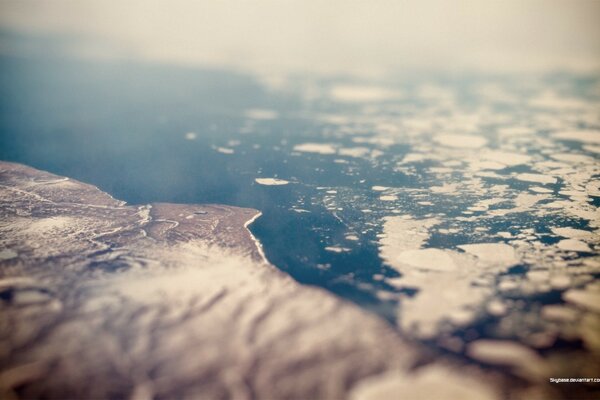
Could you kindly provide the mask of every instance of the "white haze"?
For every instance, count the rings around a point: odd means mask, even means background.
[[[177,64],[218,66],[260,72],[314,72],[375,74],[401,70],[426,70],[505,72],[563,70],[597,70],[600,65],[600,1],[578,0],[502,0],[351,1],[339,0],[317,1],[304,0],[294,1],[271,0],[263,1],[224,0],[220,1],[85,1],[42,1],[0,1],[0,29],[33,34],[72,34],[83,40],[77,50],[87,56],[150,60]]]

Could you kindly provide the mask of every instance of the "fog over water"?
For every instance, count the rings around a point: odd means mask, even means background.
[[[64,1],[41,2],[28,1],[2,1],[0,19],[1,27],[20,32],[77,36],[74,52],[90,57],[121,57],[127,59],[143,59],[186,65],[209,65],[255,71],[261,74],[298,72],[309,73],[321,72],[368,75],[378,75],[403,69],[445,71],[477,70],[498,73],[565,69],[589,70],[600,66],[600,35],[597,20],[600,4],[592,0],[563,1],[559,0],[501,1],[485,1],[463,0],[450,2],[439,0],[411,1],[330,1],[326,2],[298,1],[221,1],[217,2],[159,1]]]

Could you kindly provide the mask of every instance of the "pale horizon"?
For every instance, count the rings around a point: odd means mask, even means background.
[[[509,72],[544,72],[560,70],[591,73],[600,69],[600,26],[597,22],[600,11],[600,1],[492,1],[484,2],[464,0],[452,3],[434,0],[369,3],[361,1],[316,3],[295,1],[287,2],[266,1],[254,2],[189,2],[185,1],[123,2],[64,1],[52,2],[24,1],[1,1],[0,29],[11,32],[36,35],[62,35],[77,38],[79,45],[72,52],[86,57],[142,60],[181,65],[212,66],[262,73],[341,73],[372,76],[408,70],[445,71],[449,72],[472,71],[488,73]]]

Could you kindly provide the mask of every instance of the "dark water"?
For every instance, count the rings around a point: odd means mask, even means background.
[[[350,253],[336,254],[323,249],[340,240],[348,228],[319,203],[313,204],[312,198],[322,192],[317,186],[368,187],[378,180],[390,185],[390,179],[380,179],[365,161],[356,163],[361,174],[348,175],[344,167],[318,156],[290,156],[291,149],[295,144],[310,141],[322,141],[317,124],[301,115],[310,111],[300,98],[267,92],[254,78],[232,72],[130,64],[93,63],[47,57],[35,58],[1,57],[0,62],[0,159],[22,163],[96,185],[113,196],[133,204],[154,202],[197,203],[218,203],[256,208],[264,214],[251,228],[264,245],[268,259],[301,282],[322,286],[391,317],[386,305],[375,299],[371,289],[361,290],[355,282],[368,282],[373,285],[384,285],[372,280],[373,273],[395,274],[381,265],[374,242],[376,230],[367,233]],[[243,111],[254,108],[275,110],[280,114],[277,120],[256,122],[245,134],[239,134],[247,120]],[[276,176],[303,183],[284,186],[262,186],[255,183],[254,178]],[[219,153],[214,147],[228,147],[231,140],[239,141],[233,154]],[[187,132],[196,132],[196,140],[185,140]],[[302,208],[310,213],[297,213],[290,207]],[[406,179],[400,176],[393,178],[399,185]],[[359,183],[363,179],[369,179],[369,185]]]

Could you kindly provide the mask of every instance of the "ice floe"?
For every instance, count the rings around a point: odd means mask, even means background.
[[[579,240],[573,239],[565,239],[557,242],[557,247],[562,250],[580,252],[591,252],[590,247],[584,242]]]
[[[400,328],[412,335],[422,338],[431,338],[438,334],[445,321],[458,326],[464,326],[473,321],[479,310],[484,307],[485,300],[491,297],[493,290],[489,276],[505,271],[508,267],[517,263],[518,259],[513,248],[505,243],[472,244],[459,246],[466,253],[461,253],[453,250],[436,248],[423,248],[430,236],[430,229],[440,222],[436,219],[413,219],[407,216],[386,217],[384,225],[384,236],[379,239],[380,254],[384,261],[400,273],[401,277],[388,281],[394,286],[418,289],[414,296],[403,298],[401,311],[398,317]]]
[[[571,130],[569,131],[564,131],[555,133],[551,136],[556,139],[570,141],[580,142],[588,144],[600,144],[600,131],[596,130]]]
[[[273,178],[257,178],[256,177],[255,182],[261,185],[272,186],[278,186],[285,185],[289,184],[289,181],[281,179]]]
[[[227,154],[230,155],[235,153],[235,150],[230,148],[222,147],[218,147],[217,146],[216,151],[223,154]]]
[[[455,148],[476,149],[481,148],[487,144],[487,140],[481,136],[470,135],[456,134],[442,134],[434,137],[434,141],[444,146],[449,147]]]
[[[295,151],[309,153],[315,153],[319,154],[328,155],[335,154],[337,150],[333,144],[325,143],[304,143],[293,146],[293,150]]]
[[[526,173],[521,173],[516,176],[516,179],[520,180],[520,181],[537,183],[546,184],[553,184],[557,181],[555,177],[547,175],[542,174]]]

